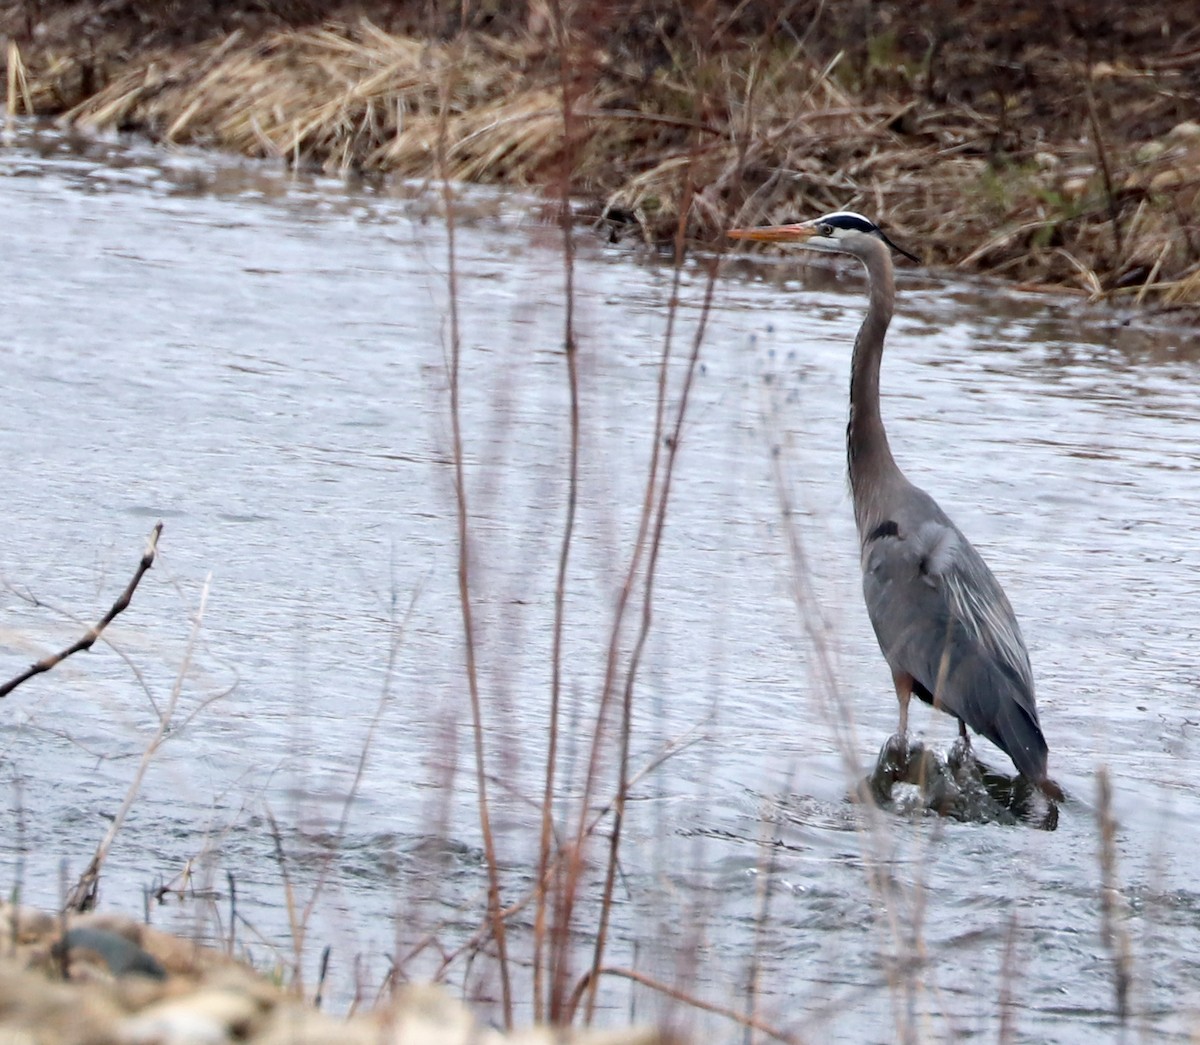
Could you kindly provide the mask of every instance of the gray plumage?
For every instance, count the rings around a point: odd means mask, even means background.
[[[908,700],[913,693],[957,718],[964,738],[967,725],[1010,755],[1018,771],[1055,798],[1062,794],[1047,776],[1047,747],[1038,719],[1031,666],[1016,618],[1003,590],[979,554],[930,496],[909,482],[894,461],[880,414],[879,375],[885,335],[894,311],[894,279],[889,247],[917,260],[895,246],[873,222],[852,212],[837,212],[809,222],[729,232],[734,238],[793,243],[808,249],[849,254],[864,263],[869,279],[869,307],[856,339],[851,366],[850,417],[847,434],[849,473],[861,550],[864,598],[880,647],[890,667],[900,706],[899,734],[906,734]]]

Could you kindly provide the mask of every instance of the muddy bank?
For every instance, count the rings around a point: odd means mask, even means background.
[[[560,190],[565,181],[606,235],[670,242],[681,224],[690,239],[712,246],[731,221],[775,220],[849,206],[878,215],[928,263],[1106,298],[1172,307],[1200,303],[1200,7],[1183,0],[1143,8],[1119,3],[914,4],[828,5],[639,0],[595,5],[561,15],[557,3],[431,3],[164,5],[134,0],[103,5],[9,0],[0,7],[10,111],[54,115],[84,127],[137,131],[164,141],[207,145],[350,174],[453,178]]]

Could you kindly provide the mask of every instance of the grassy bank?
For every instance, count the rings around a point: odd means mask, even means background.
[[[1128,4],[1067,4],[1046,15],[1030,2],[1001,10],[984,4],[746,4],[643,0],[561,8],[552,0],[507,6],[480,2],[338,5],[301,2],[233,10],[127,1],[96,15],[93,5],[25,0],[2,5],[10,111],[57,115],[74,125],[144,132],[167,142],[202,144],[343,172],[433,178],[439,134],[445,133],[451,173],[464,180],[523,186],[557,185],[562,175],[607,234],[670,241],[681,217],[692,240],[714,245],[730,222],[772,220],[850,206],[882,217],[926,262],[1104,298],[1170,307],[1200,303],[1200,131],[1194,103],[1200,92],[1200,10],[1180,0],[1143,12]]]
[[[690,239],[712,245],[731,221],[774,220],[849,206],[879,216],[928,263],[1106,298],[1172,307],[1200,303],[1200,130],[1194,101],[1200,92],[1200,9],[1183,0],[1141,9],[1132,4],[1067,2],[1049,9],[1026,0],[1005,6],[932,0],[920,4],[649,0],[575,6],[550,0],[504,5],[478,0],[348,4],[295,1],[269,5],[162,5],[136,0],[104,6],[51,0],[0,3],[10,112],[53,114],[80,126],[138,131],[165,141],[207,145],[339,172],[433,178],[439,141],[445,141],[451,174],[464,180],[540,187],[568,177],[574,194],[611,236],[670,241],[682,215]]]

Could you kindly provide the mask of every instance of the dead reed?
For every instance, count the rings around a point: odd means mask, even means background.
[[[560,551],[555,579],[548,736],[545,755],[546,769],[542,801],[535,898],[535,915],[532,949],[534,1015],[539,1021],[553,1018],[562,1008],[564,958],[562,940],[569,935],[556,918],[550,949],[551,960],[546,959],[551,893],[557,904],[564,880],[552,844],[559,828],[557,792],[559,785],[559,737],[562,715],[563,663],[566,628],[565,605],[579,493],[580,446],[580,389],[575,317],[575,241],[569,206],[577,135],[573,97],[570,87],[570,65],[566,50],[562,7],[559,0],[551,0],[552,29],[560,38],[560,66],[559,97],[564,153],[558,180],[558,192],[564,278],[563,343],[569,402],[568,430],[569,446],[566,502]],[[549,999],[544,985],[547,979],[552,984]]]
[[[771,220],[851,206],[882,216],[931,263],[1111,300],[1174,307],[1200,302],[1200,126],[1187,116],[1195,58],[1183,42],[1166,53],[1130,10],[1122,29],[1068,25],[1058,50],[1047,49],[1036,19],[979,8],[970,32],[922,52],[906,42],[919,28],[903,5],[882,4],[864,38],[853,37],[819,4],[714,4],[692,13],[673,0],[646,0],[590,10],[547,8],[507,21],[500,36],[465,30],[449,38],[404,36],[364,19],[210,34],[193,43],[82,42],[65,32],[15,40],[6,60],[9,112],[59,112],[69,124],[136,130],[165,141],[202,144],[334,171],[537,186],[555,193],[570,150],[570,196],[585,202],[614,238],[629,232],[670,245],[682,216],[688,240],[713,242],[734,215]],[[989,31],[1000,35],[1030,73],[1016,85],[980,43]],[[562,137],[560,50],[570,48],[571,144]],[[1182,42],[1196,17],[1184,4],[1171,4],[1162,16],[1177,22]],[[695,188],[686,200],[680,190],[685,167]]]
[[[469,695],[478,812],[488,878],[487,908],[491,939],[496,951],[496,963],[501,985],[504,1026],[511,1030],[513,1019],[512,987],[507,952],[507,930],[500,899],[500,874],[488,798],[488,775],[485,749],[483,707],[476,657],[477,640],[474,619],[469,517],[460,406],[462,345],[460,336],[457,273],[455,200],[448,163],[448,118],[455,85],[463,68],[459,62],[444,67],[436,152],[444,205],[447,236],[447,273],[449,313],[448,377],[458,554],[458,589],[463,628],[466,678]]]
[[[1133,960],[1130,937],[1126,924],[1127,910],[1118,875],[1117,860],[1117,843],[1118,827],[1112,807],[1112,788],[1107,769],[1102,766],[1097,773],[1097,811],[1100,847],[1098,855],[1101,875],[1100,889],[1101,941],[1109,953],[1112,964],[1114,1007],[1119,1020],[1124,1024],[1130,1014],[1130,993],[1133,981]]]

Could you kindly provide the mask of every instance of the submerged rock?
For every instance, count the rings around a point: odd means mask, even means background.
[[[889,810],[928,812],[964,822],[1015,824],[1022,823],[1045,830],[1055,830],[1058,820],[1058,807],[1023,777],[1001,774],[976,759],[969,744],[958,740],[945,757],[922,743],[897,734],[888,738],[881,750],[874,768],[861,784],[862,796]],[[899,792],[897,785],[909,785]]]

